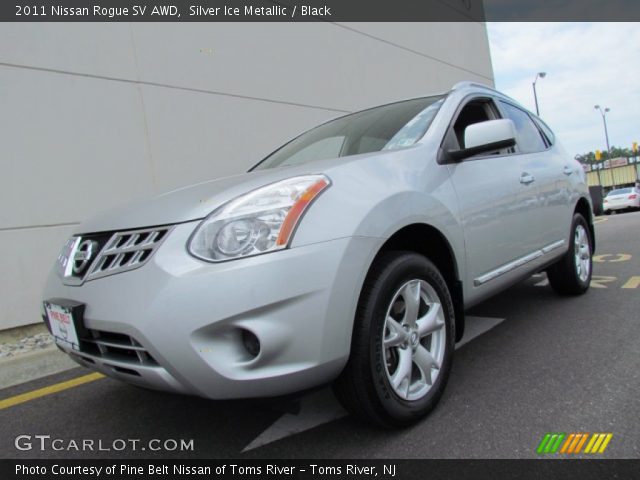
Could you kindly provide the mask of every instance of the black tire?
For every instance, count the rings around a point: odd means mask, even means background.
[[[556,263],[550,267],[547,271],[549,282],[554,291],[562,295],[580,295],[585,293],[588,289],[590,284],[592,273],[593,240],[591,237],[591,231],[584,217],[580,214],[576,213],[573,218],[571,229],[570,242],[569,248],[565,255]],[[580,226],[586,233],[589,248],[588,269],[588,276],[581,278],[575,257],[576,253],[576,231]]]
[[[445,388],[452,365],[455,340],[454,307],[447,284],[435,265],[425,257],[411,252],[388,252],[376,260],[367,277],[359,301],[353,331],[350,357],[344,370],[334,384],[334,392],[345,408],[358,418],[369,423],[389,428],[406,426],[425,416],[436,406]],[[421,398],[409,400],[401,398],[392,387],[387,374],[389,353],[383,346],[387,312],[399,289],[413,280],[425,281],[438,296],[445,322],[438,334],[444,353],[437,376],[428,390]],[[416,366],[411,362],[411,372],[407,380],[410,385]],[[426,336],[423,341],[435,342]],[[420,348],[414,341],[415,348]]]

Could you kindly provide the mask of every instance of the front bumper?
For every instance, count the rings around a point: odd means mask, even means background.
[[[360,289],[369,265],[384,240],[370,237],[344,238],[222,263],[207,263],[194,258],[186,252],[187,239],[198,223],[190,222],[177,226],[147,264],[139,269],[89,281],[81,286],[65,286],[54,271],[49,275],[43,298],[62,298],[85,303],[84,326],[98,337],[90,348],[83,348],[79,352],[60,345],[78,363],[116,378],[145,387],[197,395],[217,399],[271,396],[289,393],[325,383],[339,374],[349,355],[352,327]],[[260,340],[260,353],[253,358],[243,345],[242,330],[252,332]],[[132,347],[125,353],[127,343]]]

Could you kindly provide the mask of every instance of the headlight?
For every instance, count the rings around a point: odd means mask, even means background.
[[[194,256],[207,261],[221,261],[239,258],[280,250],[287,247],[300,220],[307,208],[316,197],[330,185],[330,180],[323,175],[307,175],[292,178],[265,186],[234,199],[213,212],[202,221],[189,240],[188,250]]]

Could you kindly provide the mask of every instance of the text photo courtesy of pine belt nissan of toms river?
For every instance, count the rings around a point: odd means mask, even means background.
[[[589,289],[595,243],[591,203],[582,166],[565,152],[546,123],[510,98],[478,83],[462,82],[447,93],[396,102],[337,118],[310,130],[281,147],[244,174],[201,183],[110,211],[83,223],[64,246],[44,288],[43,316],[59,347],[81,365],[138,386],[219,399],[280,396],[332,382],[337,398],[357,417],[382,426],[403,426],[432,411],[443,392],[451,369],[455,342],[463,335],[465,310],[536,272],[546,271],[552,288],[561,294],[578,295]]]

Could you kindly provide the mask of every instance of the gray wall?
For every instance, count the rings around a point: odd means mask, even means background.
[[[0,205],[0,329],[39,322],[40,293],[45,276],[63,243],[79,222],[96,212],[114,205],[207,179],[241,172],[293,135],[331,117],[376,104],[427,93],[444,91],[459,80],[467,79],[494,84],[485,25],[476,23],[418,24],[251,23],[163,24],[5,24],[0,25],[0,131],[2,136]]]

